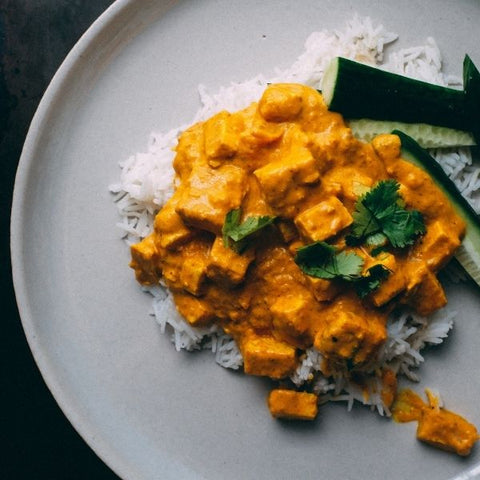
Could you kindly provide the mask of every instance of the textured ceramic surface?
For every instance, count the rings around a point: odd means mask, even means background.
[[[309,32],[341,26],[356,13],[369,16],[401,35],[400,45],[424,43],[427,36],[434,36],[446,58],[446,71],[459,73],[465,51],[480,65],[479,3],[475,0],[317,1],[158,1],[119,1],[91,27],[69,56],[50,85],[32,124],[18,170],[12,220],[12,258],[17,298],[27,336],[38,365],[62,409],[89,444],[121,477],[133,480],[179,478],[237,479],[296,478],[393,479],[411,478],[434,479],[471,478],[480,458],[478,446],[469,459],[461,459],[416,443],[413,424],[397,425],[360,407],[347,414],[344,404],[324,407],[317,422],[308,424],[273,422],[264,404],[269,382],[218,368],[209,353],[177,353],[148,314],[151,299],[140,291],[127,264],[130,256],[115,226],[118,217],[107,187],[119,177],[118,161],[145,148],[151,130],[165,130],[189,121],[198,107],[197,84],[204,83],[211,91],[233,80],[243,80],[259,72],[270,73],[275,65],[289,66],[301,51]],[[451,306],[460,312],[455,330],[444,346],[427,353],[428,359],[421,371],[424,383],[440,390],[446,403],[480,426],[479,393],[480,293],[469,284],[448,288]]]

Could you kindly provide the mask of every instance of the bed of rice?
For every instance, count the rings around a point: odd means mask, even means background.
[[[460,85],[462,79],[443,75],[441,53],[432,37],[427,39],[425,45],[395,51],[391,45],[385,53],[385,46],[395,41],[397,36],[366,18],[355,16],[342,30],[313,32],[306,40],[305,49],[292,66],[284,71],[277,70],[269,77],[262,74],[240,83],[232,83],[212,95],[203,84],[199,86],[200,108],[191,123],[203,120],[223,109],[234,111],[242,108],[259,99],[268,82],[296,82],[319,88],[323,72],[332,56],[342,56],[380,66],[384,69],[434,83],[452,86]],[[135,243],[151,232],[155,213],[172,194],[174,175],[172,164],[177,137],[186,126],[181,126],[166,133],[152,133],[145,152],[138,153],[120,163],[121,170],[120,181],[110,187],[121,218],[118,225],[127,244]],[[417,368],[424,360],[421,351],[426,345],[440,344],[453,326],[455,314],[448,306],[427,319],[405,311],[390,318],[388,324],[388,338],[378,358],[378,365],[386,365],[413,381],[418,381]],[[210,349],[214,354],[216,362],[225,368],[239,369],[242,365],[242,357],[234,341],[217,327],[193,328],[176,311],[171,294],[161,285],[145,289],[153,298],[151,313],[158,323],[162,332],[170,334],[176,350]],[[320,373],[321,354],[312,347],[305,353],[299,366],[290,379],[298,386],[313,377],[314,391],[319,394],[321,401],[346,401],[349,409],[355,401],[369,405],[381,414],[390,415],[381,402],[379,381],[373,374],[368,385],[369,394],[342,376],[326,378]],[[468,147],[463,149],[437,150],[431,152],[475,209],[479,213],[480,168],[474,165]],[[462,280],[462,271],[448,266],[449,281]]]

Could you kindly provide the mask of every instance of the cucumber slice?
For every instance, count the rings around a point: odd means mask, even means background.
[[[454,183],[447,175],[439,164],[423,149],[410,137],[401,131],[395,130],[391,133],[398,135],[401,141],[402,149],[402,158],[414,164],[429,174],[436,184],[443,192],[447,197],[454,207],[457,213],[466,222],[466,232],[462,244],[456,252],[455,257],[475,282],[480,286],[480,221],[478,216],[471,206],[458,190]]]
[[[443,127],[425,124],[365,119],[349,119],[347,122],[356,138],[369,143],[376,135],[383,133],[389,133],[393,130],[399,130],[405,133],[414,139],[422,148],[438,148],[449,147],[472,146],[476,145],[475,139],[472,133]]]
[[[459,130],[472,131],[472,111],[466,106],[466,94],[462,91],[436,85],[395,74],[341,57],[336,57],[331,62],[325,72],[322,83],[322,93],[326,103],[330,110],[339,112],[347,119],[366,118],[376,120],[391,120],[409,123],[423,123],[451,128]]]
[[[475,113],[477,116],[480,109],[480,73],[468,55],[465,55],[463,66],[463,75],[464,89],[466,97],[467,108],[468,108],[471,116],[475,119]],[[480,141],[480,121],[475,123],[472,129],[474,136],[478,144]]]

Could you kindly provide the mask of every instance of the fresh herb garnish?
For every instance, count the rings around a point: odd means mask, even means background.
[[[351,232],[346,238],[347,244],[351,246],[365,244],[376,247],[385,245],[388,241],[395,248],[403,248],[413,244],[418,236],[425,233],[425,225],[421,213],[416,210],[406,210],[402,199],[398,192],[400,185],[396,180],[391,179],[378,182],[376,186],[362,196],[357,200],[353,214],[354,221],[351,228]]]
[[[381,282],[387,278],[390,272],[384,265],[377,264],[369,268],[366,273],[362,275],[364,263],[364,259],[355,253],[342,251],[338,252],[336,248],[324,242],[316,242],[298,249],[295,256],[295,261],[304,273],[313,277],[332,280],[337,279],[352,283],[358,295],[362,298],[375,290],[380,286]]]
[[[381,282],[387,279],[391,272],[385,265],[381,264],[376,264],[369,268],[365,274],[355,280],[354,286],[357,294],[360,298],[364,298],[370,293],[376,290],[381,284]]]
[[[269,225],[273,223],[276,217],[270,216],[250,216],[240,223],[241,213],[241,209],[235,209],[228,212],[225,218],[224,224],[222,228],[223,241],[224,245],[240,253],[247,247],[248,241],[247,243],[248,237]]]
[[[336,279],[351,280],[359,275],[362,270],[364,261],[360,256],[352,252],[348,253],[344,252],[337,252],[336,248],[324,242],[318,241],[298,249],[295,256],[295,261],[302,271],[308,275],[324,279]]]

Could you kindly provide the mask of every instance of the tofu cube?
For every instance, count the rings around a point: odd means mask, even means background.
[[[237,152],[239,140],[239,136],[236,134],[234,126],[231,121],[232,115],[226,111],[221,111],[206,121],[204,125],[204,131],[205,151],[209,159],[209,164],[213,167],[219,166],[221,163],[219,159],[231,157]]]
[[[311,303],[308,298],[296,292],[296,295],[286,295],[279,298],[271,305],[270,309],[273,319],[273,325],[280,334],[288,339],[294,339],[299,340],[306,332],[309,325],[309,316],[312,314]]]
[[[375,151],[380,158],[384,160],[389,160],[397,158],[400,156],[400,152],[401,144],[400,139],[397,135],[385,134],[380,134],[373,139],[371,143]]]
[[[202,289],[207,272],[208,262],[206,257],[202,255],[192,255],[186,257],[183,262],[180,272],[180,281],[183,288],[193,295],[197,296],[202,293]]]
[[[339,310],[331,315],[327,319],[327,325],[323,330],[319,331],[315,337],[314,342],[315,347],[324,355],[329,358],[351,361],[355,364],[359,364],[364,362],[372,356],[385,341],[387,335],[385,326],[374,321],[369,321],[368,316],[371,312],[365,311],[360,315],[350,311],[343,311]]]
[[[465,456],[469,454],[474,444],[479,438],[476,427],[459,415],[444,409],[432,408],[425,408],[419,421],[417,429],[417,438],[422,441],[441,449],[454,452],[461,456]]]
[[[297,362],[296,350],[293,346],[269,336],[255,336],[246,339],[242,346],[242,352],[244,360],[244,370],[246,374],[262,376],[267,376],[274,379],[279,379],[288,376],[296,368]]]
[[[208,302],[184,292],[175,292],[174,295],[175,303],[177,310],[185,319],[188,323],[195,327],[201,327],[209,325],[215,318],[215,313],[212,307]]]
[[[318,163],[307,148],[303,147],[299,147],[285,154],[281,160],[272,162],[254,171],[254,174],[257,178],[267,201],[274,209],[281,210],[286,207],[295,205],[305,197],[306,193],[304,186],[316,183],[320,177]]]
[[[160,259],[155,244],[155,236],[152,234],[143,239],[141,242],[131,245],[130,249],[131,253],[131,258],[130,267],[134,269],[136,278],[139,283],[146,285],[152,285],[158,283],[161,270],[159,261]]]
[[[156,244],[161,248],[170,249],[174,249],[191,239],[193,235],[193,231],[185,225],[180,216],[175,210],[176,202],[176,198],[172,197],[157,214],[154,221],[154,230],[156,234]]]
[[[429,225],[426,233],[422,240],[421,249],[424,258],[428,266],[432,271],[436,271],[442,268],[451,258],[456,250],[460,245],[461,241],[456,235],[452,235],[447,229],[445,224],[440,221],[436,221]]]
[[[315,394],[304,392],[298,392],[293,390],[281,389],[273,389],[268,396],[268,407],[273,417],[296,420],[314,420],[318,413],[318,399]]]
[[[424,267],[418,269],[407,287],[407,304],[414,308],[417,313],[422,316],[428,316],[446,305],[447,301],[446,295],[440,283],[435,274],[431,272],[428,268]]]
[[[280,233],[282,238],[285,243],[289,243],[294,240],[298,237],[298,233],[294,223],[288,220],[279,220],[276,225]]]
[[[224,246],[222,237],[216,237],[211,249],[209,257],[209,264],[207,270],[208,277],[217,282],[225,284],[228,286],[238,284],[244,280],[248,267],[254,258],[254,252],[250,250],[245,251],[242,255],[238,254],[230,248]]]
[[[198,166],[193,169],[188,181],[188,185],[184,188],[176,206],[176,211],[187,225],[208,231],[220,235],[225,218],[228,212],[233,209],[239,208],[247,188],[247,181],[246,174],[241,168],[231,165],[224,165],[214,170],[205,166]]]
[[[381,254],[366,265],[366,269],[376,265],[384,265],[390,272],[389,276],[384,280],[376,290],[371,293],[369,297],[373,304],[378,307],[382,306],[402,292],[406,287],[407,282],[404,274],[402,270],[397,268],[397,264],[394,255],[385,253],[386,254]]]
[[[337,197],[332,196],[326,200],[304,211],[295,217],[295,224],[303,237],[310,241],[322,241],[334,236],[353,222],[353,218],[348,211]]]
[[[275,122],[280,122],[291,121],[298,117],[302,110],[303,104],[303,100],[300,88],[293,85],[277,84],[272,84],[264,92],[259,102],[258,108],[260,113],[266,121]]]
[[[330,280],[324,279],[308,276],[306,276],[310,289],[318,302],[325,302],[333,300],[337,294],[341,291],[341,286],[337,283]]]

